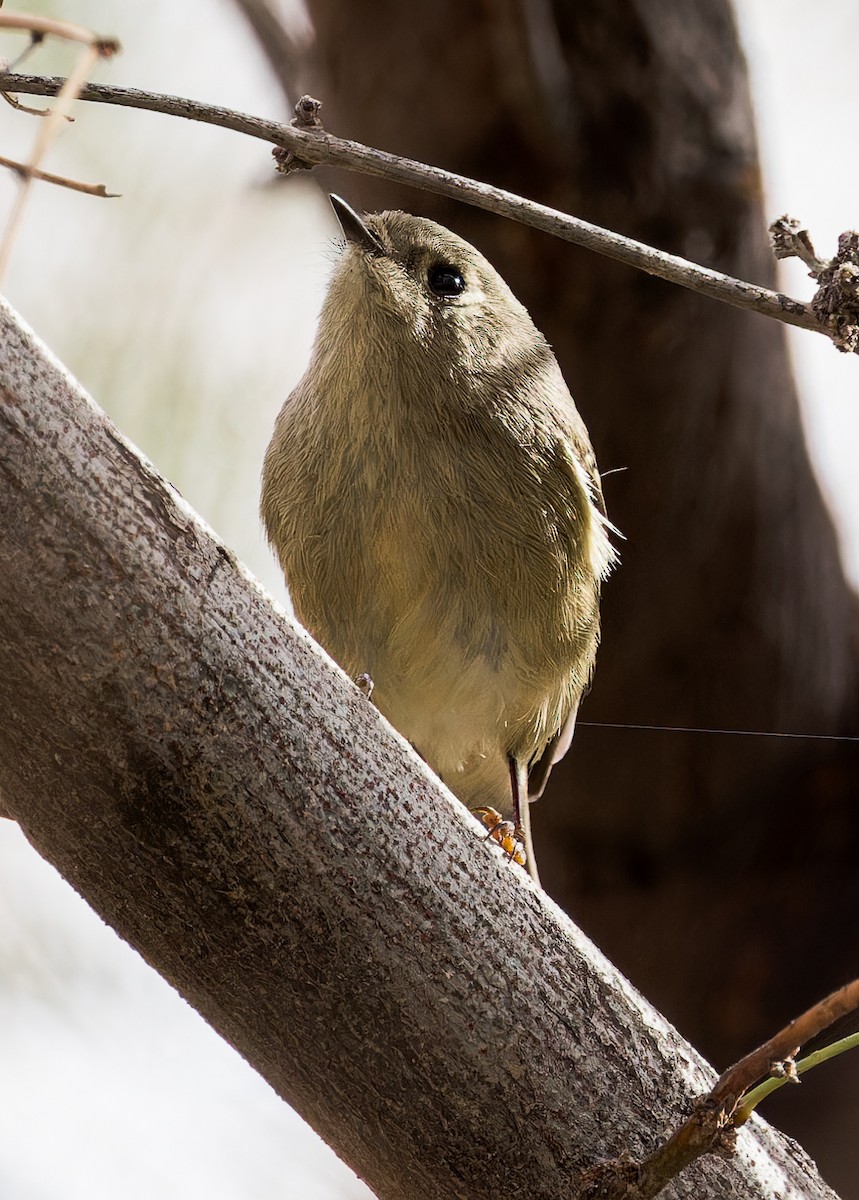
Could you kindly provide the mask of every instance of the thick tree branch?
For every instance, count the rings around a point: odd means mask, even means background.
[[[445,196],[517,221],[712,298],[813,332],[826,333],[810,306],[773,290],[730,277],[496,187],[449,172],[330,135],[321,129],[309,130],[270,121],[188,99],[102,85],[88,85],[80,91],[79,99],[155,111],[212,124],[271,142],[289,152],[279,160],[283,171],[324,164],[377,176]],[[54,95],[63,84],[62,78],[0,74],[0,88],[11,93]]]
[[[268,599],[182,501],[134,451],[4,304],[0,327],[0,793],[34,845],[315,1127],[382,1197],[559,1197],[570,1193],[579,1169],[627,1149],[637,1157],[657,1143],[713,1079],[695,1055],[548,900],[475,833],[475,825],[336,667]],[[675,1193],[719,1197],[832,1196],[802,1154],[755,1120],[734,1160],[699,1162]]]

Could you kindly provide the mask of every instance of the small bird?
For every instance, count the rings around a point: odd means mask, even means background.
[[[268,537],[281,563],[298,618],[352,678],[372,679],[372,701],[470,809],[495,809],[521,826],[529,871],[539,883],[530,835],[529,802],[541,794],[550,770],[570,745],[579,702],[591,679],[599,636],[599,588],[616,558],[589,436],[549,345],[499,274],[473,246],[433,221],[396,211],[359,216],[339,196],[330,197],[347,243],[328,288],[308,369],[283,406],[265,457],[260,508]]]

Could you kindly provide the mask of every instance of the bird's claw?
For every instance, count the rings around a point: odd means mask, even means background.
[[[471,810],[487,828],[486,839],[491,839],[503,849],[509,861],[513,861],[524,868],[527,864],[523,831],[512,821],[505,819],[499,811],[491,807],[478,807]]]

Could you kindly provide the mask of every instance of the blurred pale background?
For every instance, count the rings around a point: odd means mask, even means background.
[[[153,114],[82,105],[47,162],[48,169],[104,184],[123,198],[106,202],[39,185],[35,188],[4,290],[9,299],[115,420],[274,593],[284,598],[279,573],[261,537],[257,508],[259,465],[276,411],[304,367],[335,241],[334,225],[312,179],[274,186],[269,146],[230,133]],[[0,1197],[9,1200],[182,1196],[184,1200],[270,1197],[355,1198],[369,1194],[270,1089],[34,854],[11,823],[0,821]],[[771,217],[787,212],[809,225],[819,254],[830,254],[839,232],[856,224],[859,163],[853,150],[859,95],[854,66],[859,13],[847,0],[782,1],[775,21],[771,0],[739,0],[739,15],[751,68]],[[193,0],[117,6],[102,0],[68,0],[53,7],[19,2],[18,11],[44,11],[121,38],[124,54],[98,69],[97,80],[185,95],[277,119],[285,116],[266,65],[229,0]],[[859,364],[817,336],[791,334],[812,453],[839,524],[849,573],[859,583],[859,487],[854,450],[859,432]],[[34,120],[0,105],[0,153],[23,159],[34,133]],[[783,265],[783,289],[807,299],[811,286],[800,265]],[[70,51],[41,51],[31,69],[62,72],[70,63]],[[15,181],[0,175],[0,222],[11,206]],[[0,53],[11,58],[24,41],[5,36]]]

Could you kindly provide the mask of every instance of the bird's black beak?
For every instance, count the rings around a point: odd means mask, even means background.
[[[374,232],[370,230],[358,214],[341,198],[335,194],[329,194],[329,200],[347,241],[361,248],[374,256],[384,256],[387,252],[385,247],[381,240]]]

